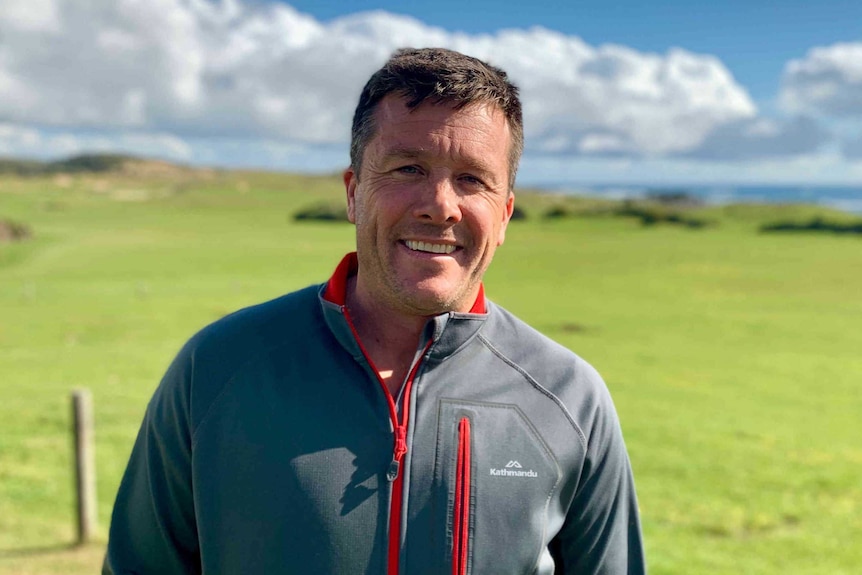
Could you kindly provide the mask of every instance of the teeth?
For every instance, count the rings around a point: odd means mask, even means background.
[[[426,243],[428,242],[410,241],[409,240],[404,242],[410,250],[418,251],[441,254],[449,254],[455,251],[456,247],[451,245]]]

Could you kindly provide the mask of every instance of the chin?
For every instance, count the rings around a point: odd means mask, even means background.
[[[415,288],[402,295],[408,296],[403,299],[411,307],[425,315],[434,315],[451,311],[459,311],[464,305],[464,296],[454,290],[448,289],[417,289]],[[468,309],[473,303],[471,300],[467,305]]]

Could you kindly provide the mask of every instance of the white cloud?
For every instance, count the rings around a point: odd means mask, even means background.
[[[780,100],[784,107],[790,111],[814,113],[826,116],[845,117],[851,116],[862,117],[862,43],[840,43],[825,47],[817,47],[810,50],[804,58],[788,62],[784,71]]]
[[[493,35],[468,35],[431,27],[415,19],[379,11],[357,14],[323,23],[284,4],[263,1],[219,0],[26,0],[26,6],[36,6],[32,13],[23,10],[24,0],[2,0],[0,27],[6,34],[0,52],[0,118],[23,125],[39,125],[62,129],[134,130],[167,133],[180,137],[262,138],[290,143],[346,146],[352,110],[364,82],[395,48],[405,45],[451,47],[488,60],[506,69],[523,90],[529,149],[558,154],[608,154],[641,155],[684,154],[696,150],[717,128],[755,117],[757,111],[750,98],[717,58],[676,49],[664,55],[641,53],[622,46],[590,46],[578,38],[540,28],[501,31]]]
[[[664,56],[640,53],[625,47],[610,45],[594,48],[577,39],[538,28],[528,31],[510,31],[500,37],[499,45],[487,47],[488,59],[503,66],[522,86],[528,137],[541,149],[552,142],[557,152],[572,153],[608,152],[656,155],[679,153],[695,149],[713,129],[726,123],[755,116],[756,108],[743,88],[736,84],[729,72],[717,59],[676,49]]]
[[[786,120],[762,118],[748,119],[722,125],[713,130],[698,147],[685,155],[692,157],[713,160],[730,160],[753,161],[768,158],[777,158],[809,155],[817,151],[831,140],[831,134],[809,117],[799,117]]]
[[[0,29],[36,32],[59,32],[58,10],[56,0],[4,0],[0,5],[0,21],[4,26]]]
[[[44,131],[30,127],[0,122],[0,155],[7,156],[16,155],[44,159],[95,151],[100,152],[115,152],[182,161],[190,160],[194,155],[193,147],[185,141],[171,134],[159,133],[109,132],[76,133],[65,131]]]

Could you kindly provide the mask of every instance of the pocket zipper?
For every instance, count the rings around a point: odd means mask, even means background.
[[[467,571],[471,483],[470,475],[471,471],[470,419],[464,416],[459,422],[458,429],[458,445],[455,487],[455,498],[453,514],[453,556],[452,571],[453,575],[466,575]]]

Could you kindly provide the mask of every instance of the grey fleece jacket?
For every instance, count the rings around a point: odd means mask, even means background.
[[[445,313],[428,320],[410,384],[397,400],[398,417],[393,424],[393,407],[355,337],[344,307],[323,297],[325,288],[317,285],[233,314],[203,329],[187,343],[169,369],[149,405],[116,499],[103,574],[173,575],[380,574],[622,574],[637,575],[645,572],[637,504],[630,466],[614,407],[602,379],[586,362],[488,301],[486,314]],[[405,419],[402,454],[397,454],[397,429]]]

